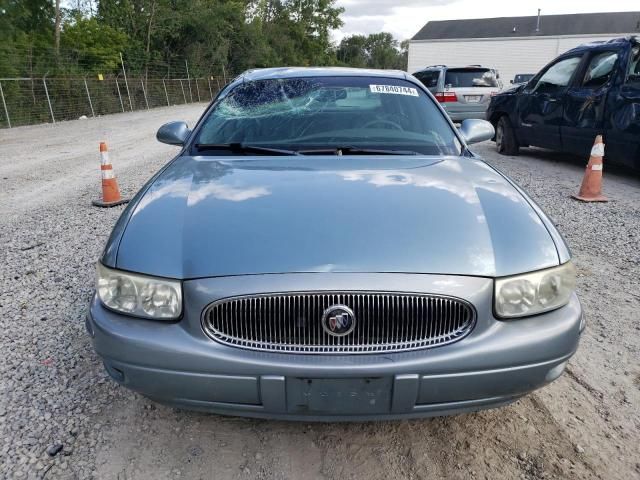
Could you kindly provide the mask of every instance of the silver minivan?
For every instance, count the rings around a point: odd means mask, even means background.
[[[501,83],[497,70],[476,65],[461,67],[448,67],[444,65],[434,65],[412,74],[425,85],[442,105],[454,122],[460,122],[466,119],[475,118],[484,119],[491,97],[501,90]]]

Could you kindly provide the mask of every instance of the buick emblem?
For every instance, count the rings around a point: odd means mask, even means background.
[[[333,305],[324,311],[321,322],[323,328],[329,335],[336,336],[345,336],[352,332],[355,327],[356,321],[354,312],[348,307],[344,305]]]

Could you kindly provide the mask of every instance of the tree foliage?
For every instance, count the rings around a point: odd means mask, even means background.
[[[356,67],[361,67],[385,69],[406,69],[407,60],[408,42],[398,43],[391,34],[384,32],[372,34],[368,36],[356,35],[344,38],[340,43],[337,50],[337,58],[340,63]]]
[[[126,34],[106,24],[99,22],[96,17],[85,17],[78,14],[65,24],[64,34],[61,38],[61,45],[63,49],[68,50],[72,49],[78,52],[77,58],[78,62],[88,73],[117,70],[119,66],[119,52],[125,51],[128,47],[128,38]]]
[[[55,47],[56,0],[0,0],[0,75],[27,75],[37,64],[51,74],[60,73],[96,72],[117,73],[120,53],[125,56],[128,68],[148,74],[150,65],[163,65],[163,71],[152,71],[157,75],[174,76],[188,68],[191,75],[205,75],[211,72],[239,72],[247,68],[288,65],[348,65],[356,67],[403,68],[406,62],[401,46],[389,33],[377,33],[366,37],[357,35],[343,39],[337,48],[331,41],[331,33],[342,26],[342,8],[336,5],[336,0],[69,0],[61,3],[60,53]]]

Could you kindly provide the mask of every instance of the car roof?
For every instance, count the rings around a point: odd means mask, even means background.
[[[431,71],[455,70],[471,69],[475,70],[480,69],[491,70],[495,70],[494,68],[488,67],[481,65],[472,65],[458,66],[436,65],[432,65],[419,70],[414,73],[417,73]]]
[[[305,77],[336,77],[340,76],[345,77],[378,77],[402,79],[407,79],[408,75],[406,72],[398,70],[388,70],[338,67],[278,67],[274,68],[264,68],[245,71],[240,77],[246,81],[251,81],[269,79],[298,78]]]
[[[418,72],[422,71],[437,70],[441,70],[447,68],[447,66],[445,65],[432,65],[430,66],[424,67],[424,68],[418,71]]]
[[[640,42],[640,38],[633,36],[631,37],[621,37],[608,40],[591,42],[580,45],[562,54],[562,56],[574,54],[592,50],[605,50],[611,48],[619,48],[627,46],[631,44]]]

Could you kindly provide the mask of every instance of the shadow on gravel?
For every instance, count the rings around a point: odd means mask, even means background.
[[[577,155],[565,153],[534,147],[521,148],[519,156],[533,157],[537,160],[552,163],[560,164],[561,163],[581,167],[585,167],[589,159],[588,157],[583,158]],[[631,168],[614,164],[608,162],[605,155],[604,162],[606,171],[610,173],[622,176],[634,177],[640,179],[640,161],[638,162],[639,170],[632,170]]]
[[[259,420],[220,416],[179,410],[159,405],[134,394],[126,409],[108,413],[105,425],[105,441],[98,453],[96,478],[166,478],[162,475],[178,467],[182,478],[202,478],[214,471],[216,479],[239,478],[276,478],[301,480],[323,478],[336,479],[365,478],[370,480],[452,478],[590,478],[594,476],[594,466],[575,452],[574,445],[535,395],[528,396],[508,407],[471,414],[419,420],[357,423],[314,423]]]

